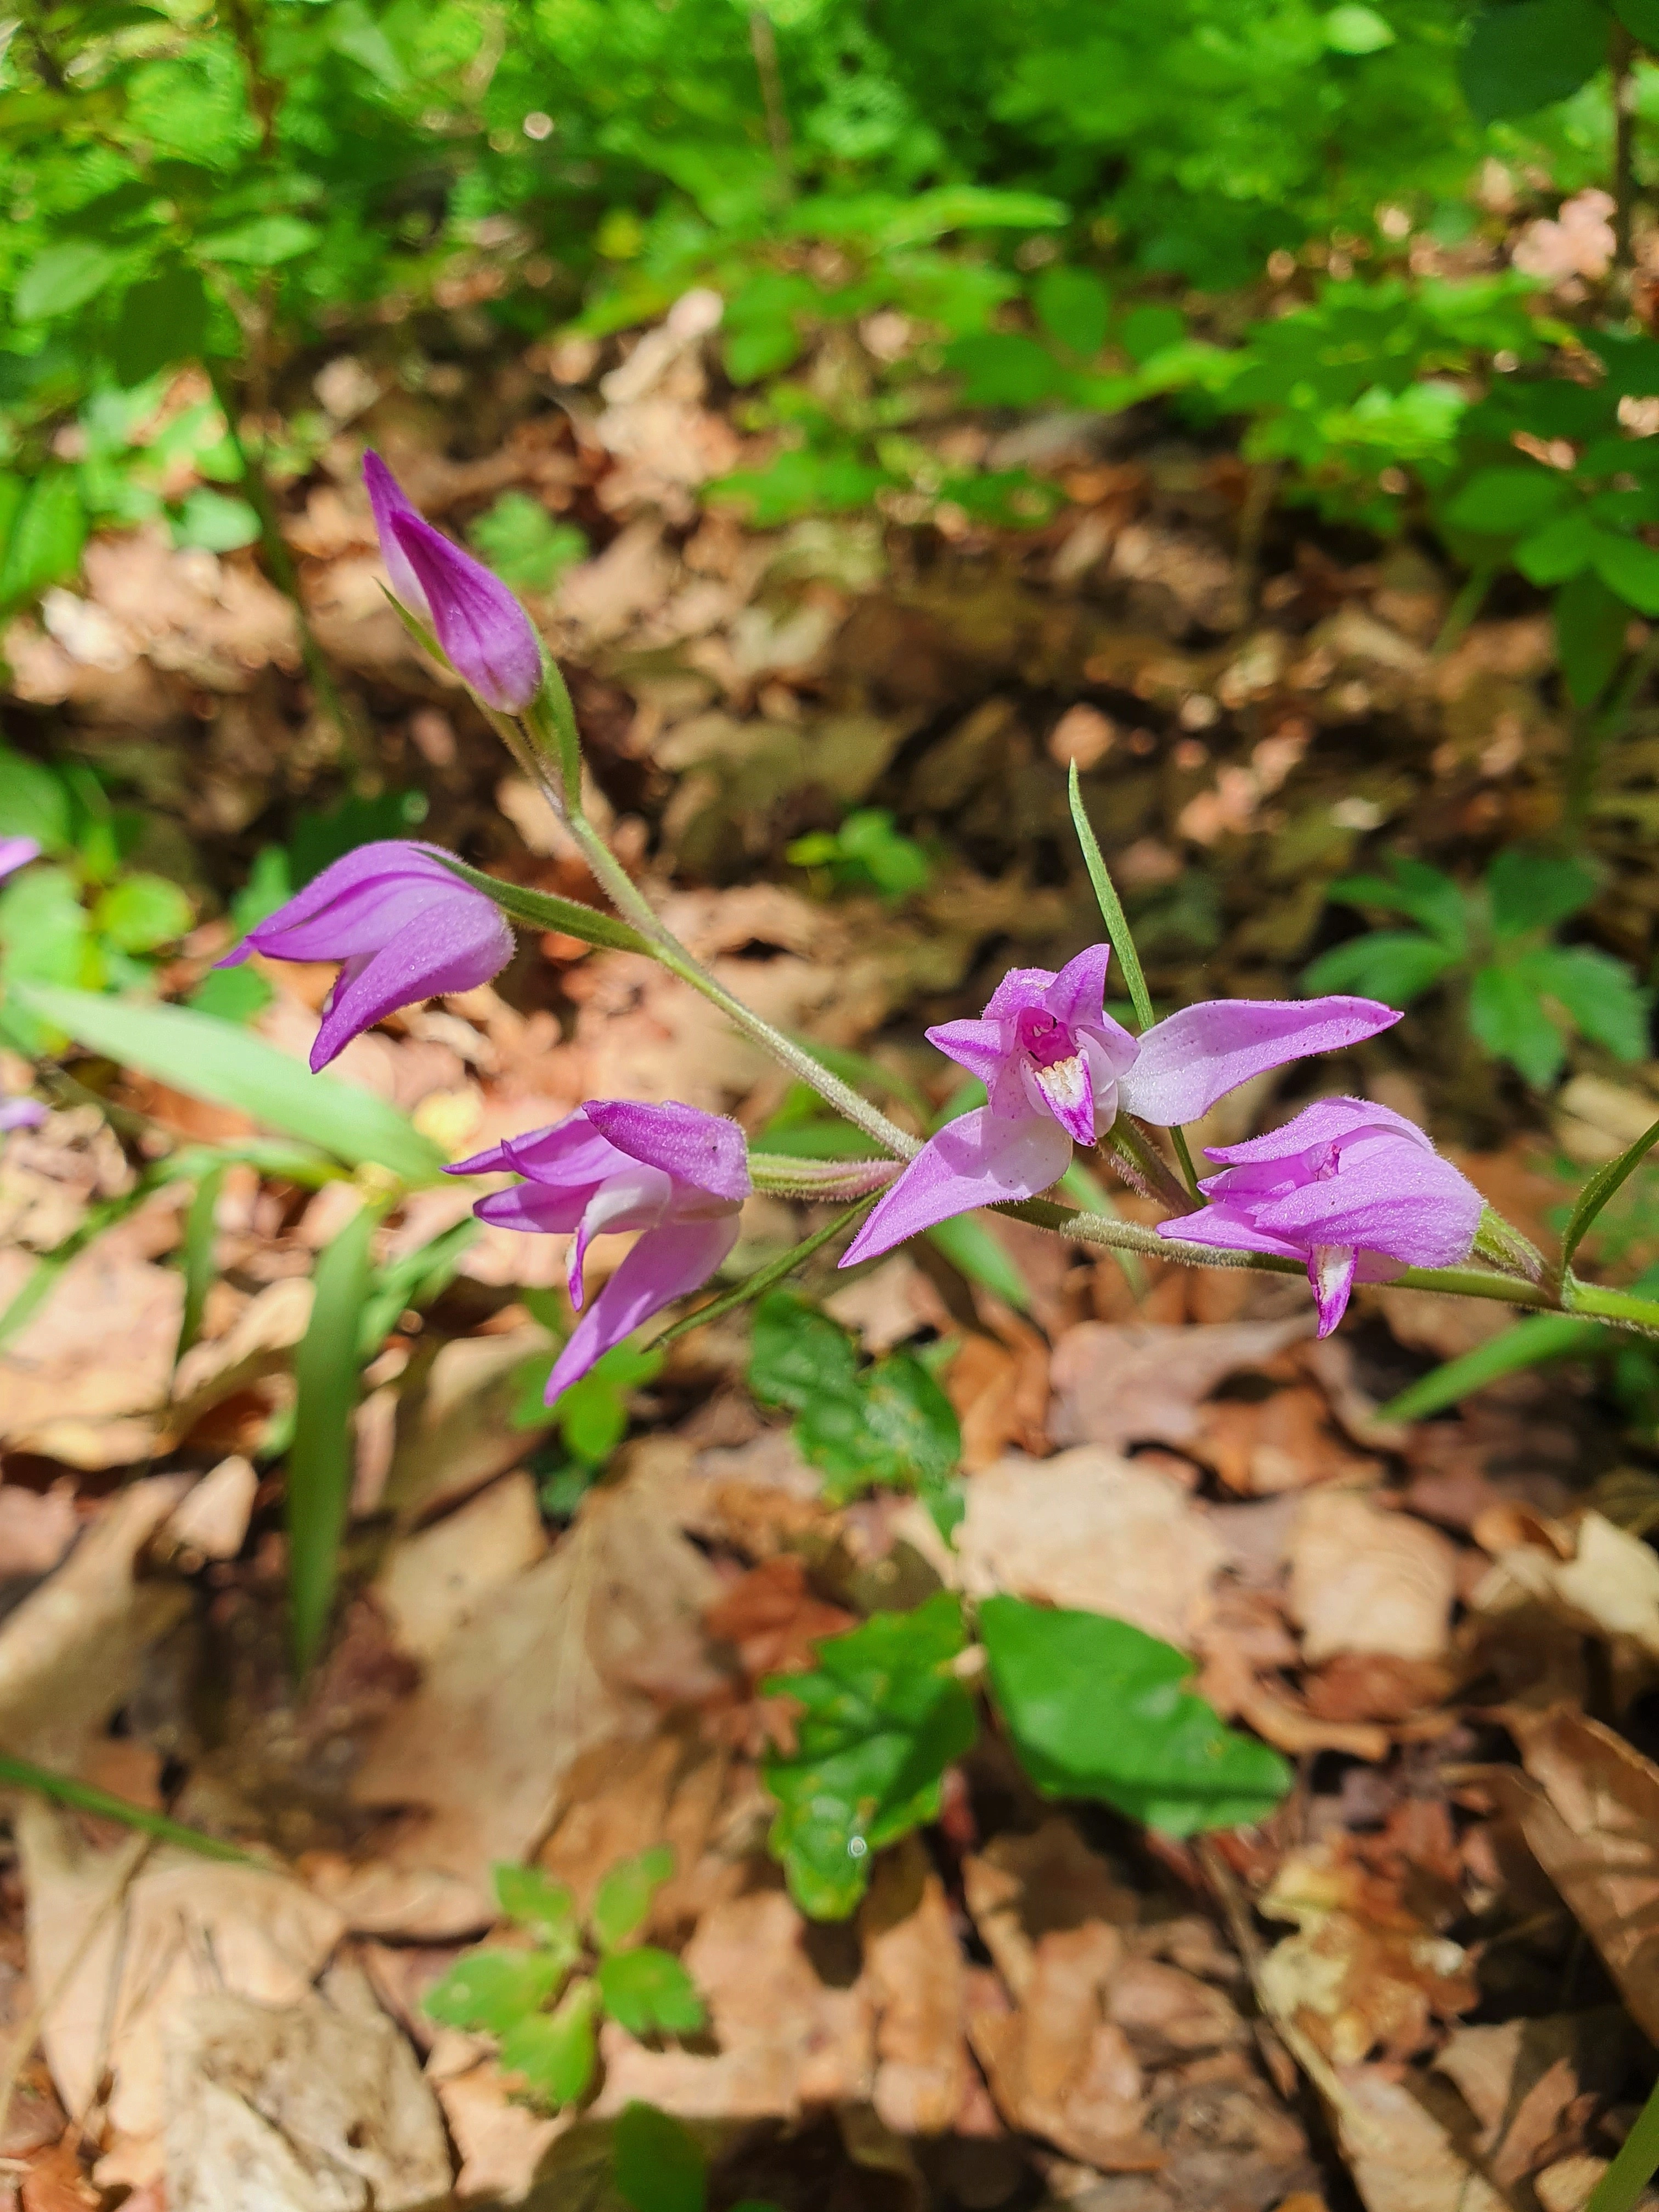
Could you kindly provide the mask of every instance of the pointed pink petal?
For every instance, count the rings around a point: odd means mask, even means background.
[[[1198,1119],[1221,1097],[1252,1077],[1296,1060],[1352,1046],[1391,1026],[1401,1018],[1398,1011],[1363,998],[1335,996],[1304,1001],[1221,1000],[1194,1005],[1167,1018],[1143,1034],[1135,1063],[1120,1079],[1120,1103],[1130,1112],[1155,1125],[1167,1127]]]
[[[477,1218],[492,1225],[527,1233],[568,1233],[578,1228],[590,1193],[582,1189],[549,1189],[535,1184],[520,1184],[484,1196],[475,1202],[472,1211]]]
[[[1411,1266],[1455,1266],[1469,1256],[1483,1210],[1482,1196],[1451,1163],[1388,1133],[1370,1140],[1361,1137],[1344,1148],[1338,1173],[1273,1196],[1251,1200],[1251,1212],[1266,1231],[1310,1244],[1337,1244],[1379,1250]]]
[[[1098,1026],[1102,1023],[1105,981],[1110,957],[1109,944],[1091,945],[1067,963],[1044,994],[1044,1009],[1058,1021],[1071,1028]]]
[[[343,974],[311,1049],[310,1064],[315,1073],[333,1059],[349,1041],[389,1013],[433,996],[470,989],[494,978],[514,956],[514,939],[504,916],[481,897],[475,902],[436,909],[398,933],[347,982]]]
[[[976,1206],[1033,1196],[1057,1181],[1071,1163],[1072,1139],[1046,1115],[1016,1119],[994,1115],[987,1108],[975,1109],[949,1123],[929,1141],[876,1207],[840,1263],[843,1268],[885,1251],[918,1232]]]
[[[993,1021],[1008,1020],[1028,1008],[1042,1008],[1048,992],[1057,980],[1056,972],[1041,969],[1016,969],[1006,973],[984,1010],[985,1018]]]
[[[436,898],[483,899],[446,867],[438,848],[413,841],[378,841],[355,849],[326,868],[256,927],[220,966],[237,964],[253,950],[280,959],[345,958],[356,951],[372,951],[401,922],[429,908]]]
[[[1335,1328],[1346,1311],[1355,1279],[1357,1254],[1352,1247],[1324,1245],[1315,1248],[1309,1256],[1308,1273],[1319,1316],[1318,1336],[1322,1340]]]
[[[929,1042],[990,1088],[1009,1053],[1004,1025],[999,1021],[963,1019],[931,1027],[925,1032]]]
[[[1186,1215],[1171,1218],[1156,1224],[1158,1233],[1165,1238],[1224,1249],[1261,1252],[1298,1260],[1305,1258],[1306,1244],[1265,1231],[1249,1217],[1231,1212],[1223,1201]]]
[[[419,579],[399,543],[392,523],[402,517],[419,517],[380,454],[370,449],[364,453],[362,466],[364,481],[370,501],[383,560],[395,595],[412,612],[429,622],[431,611]]]
[[[656,1106],[624,1101],[589,1102],[584,1109],[591,1123],[610,1143],[635,1159],[721,1200],[739,1203],[751,1193],[746,1139],[740,1126],[733,1121],[672,1100]]]
[[[603,1354],[665,1305],[708,1280],[736,1243],[739,1224],[736,1212],[711,1218],[669,1224],[642,1234],[584,1315],[561,1353],[550,1376],[545,1401],[550,1407],[564,1390],[582,1376]]]
[[[1337,1139],[1348,1139],[1363,1129],[1391,1131],[1431,1152],[1431,1141],[1420,1127],[1394,1110],[1364,1099],[1334,1097],[1316,1101],[1273,1132],[1230,1146],[1206,1147],[1206,1158],[1227,1164],[1267,1163],[1288,1159]]]
[[[482,564],[413,512],[392,518],[390,534],[400,546],[423,592],[437,639],[457,673],[490,708],[514,714],[526,707],[538,691],[544,677],[540,644],[526,613],[514,594]]]

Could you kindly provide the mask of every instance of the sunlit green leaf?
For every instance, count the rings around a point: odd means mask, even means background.
[[[460,1959],[427,1990],[422,2008],[434,2020],[459,2028],[483,2030],[501,2036],[538,2011],[556,1991],[568,1965],[544,1950],[495,1950],[474,1951]]]
[[[645,1924],[657,1890],[673,1875],[675,1856],[669,1847],[659,1846],[610,1869],[600,1882],[589,1915],[595,1938],[603,1950],[613,1950],[630,1942]]]
[[[689,1973],[678,1959],[652,1946],[616,1951],[601,1960],[596,1973],[606,2014],[638,2038],[660,2033],[684,2035],[698,2033],[707,2023],[707,2010]]]

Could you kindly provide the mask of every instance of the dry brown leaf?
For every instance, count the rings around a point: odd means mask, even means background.
[[[58,2091],[73,2115],[85,2116],[107,2070],[109,2123],[117,2135],[149,2142],[163,2124],[162,2030],[182,2002],[197,1994],[222,1989],[261,2003],[283,2005],[301,1998],[343,1932],[333,1908],[286,1877],[251,1867],[215,1863],[169,1846],[159,1848],[135,1876],[131,1850],[96,1851],[83,1844],[72,1821],[30,1800],[15,1819],[27,1899],[30,1969],[36,1988],[50,1996],[41,2039]]]
[[[136,1482],[113,1499],[62,1565],[0,1624],[0,1742],[9,1751],[61,1767],[73,1767],[89,1731],[105,1723],[128,1696],[141,1655],[188,1605],[187,1594],[177,1584],[135,1579],[136,1559],[190,1486],[187,1476],[166,1476]]]
[[[234,2204],[270,2212],[416,2212],[447,2194],[452,2166],[437,2104],[402,2036],[371,2002],[337,2006],[314,1994],[277,2007],[226,1990],[192,1996],[173,2010],[167,2029],[167,2171],[168,2212],[223,2212]]]
[[[786,1895],[770,1888],[718,1905],[706,1917],[683,1953],[683,1962],[708,2005],[718,2054],[708,2057],[682,2050],[648,2051],[611,2021],[600,2032],[606,2082],[592,2110],[599,2116],[613,2115],[635,2097],[684,2118],[792,2118],[811,2106],[869,2102],[875,2076],[872,2008],[862,1982],[844,1989],[825,1984],[807,1954],[805,1923]]]
[[[259,1480],[251,1462],[238,1454],[226,1458],[198,1481],[170,1516],[157,1537],[157,1547],[195,1553],[204,1559],[220,1560],[234,1559],[245,1541]]]
[[[1555,1522],[1513,1532],[1531,1540],[1510,1541],[1499,1551],[1493,1567],[1474,1591],[1472,1602],[1478,1611],[1494,1614],[1541,1599],[1577,1625],[1586,1625],[1606,1636],[1631,1638],[1647,1654],[1659,1657],[1659,1556],[1645,1543],[1592,1510],[1583,1514],[1571,1535]],[[1484,1537],[1494,1516],[1485,1516],[1477,1533]],[[1571,1541],[1571,1553],[1562,1557],[1562,1542]]]
[[[1516,2020],[1455,2029],[1433,2063],[1436,2070],[1451,2078],[1481,2126],[1477,2148],[1484,2169],[1499,2187],[1507,2189],[1537,2169],[1582,2148],[1582,2124],[1596,2102],[1620,2091],[1633,2052],[1632,2032],[1620,2012],[1607,2008],[1588,2014]]]
[[[1367,2212],[1510,2212],[1504,2198],[1458,2152],[1442,2123],[1393,2071],[1380,2066],[1354,2068],[1341,2076],[1341,2097],[1335,2108],[1343,2155]]]
[[[0,1581],[15,1581],[45,1575],[59,1563],[73,1541],[80,1526],[72,1491],[65,1481],[40,1494],[14,1483],[0,1485]]]
[[[545,1330],[532,1325],[500,1335],[455,1339],[445,1344],[416,1386],[408,1389],[399,1410],[397,1443],[384,1491],[384,1503],[407,1522],[458,1503],[513,1466],[526,1449],[526,1436],[511,1419],[520,1395],[517,1372],[530,1358],[550,1352],[554,1341]]]
[[[875,2112],[890,2129],[905,2136],[942,2135],[953,2126],[967,2092],[969,2066],[962,2023],[963,1960],[940,1878],[929,1864],[920,1839],[913,1836],[878,1861],[869,1896],[859,1917],[867,1995],[875,2010],[877,2067],[873,2091]]]
[[[434,2085],[461,2165],[454,2187],[459,2199],[483,2198],[493,2203],[518,2204],[529,2193],[538,2170],[551,2145],[570,2124],[570,2115],[544,2116],[514,2097],[500,2067],[492,2059]]]
[[[423,1660],[435,1654],[455,1630],[496,1591],[535,1565],[548,1547],[531,1476],[520,1471],[495,1481],[452,1514],[394,1545],[374,1584],[375,1596],[391,1620],[396,1638],[402,1649]]]
[[[1012,1456],[978,1474],[968,1486],[965,1515],[957,1534],[957,1575],[961,1588],[975,1596],[1002,1590],[1024,1598],[1109,1614],[1188,1649],[1210,1608],[1212,1583],[1224,1553],[1200,1508],[1178,1484],[1097,1447],[1082,1445],[1042,1462]]]
[[[113,1236],[106,1236],[71,1261],[45,1304],[0,1354],[0,1440],[12,1451],[30,1451],[92,1471],[148,1457],[158,1431],[152,1411],[167,1400],[184,1289],[179,1273],[136,1255]],[[87,1357],[90,1344],[98,1346],[98,1358]]]
[[[1542,1793],[1521,1813],[1525,1839],[1601,1954],[1634,2018],[1650,2040],[1659,2037],[1659,1769],[1615,1732],[1564,1705],[1539,1717],[1514,1711],[1510,1717],[1528,1774]]]
[[[707,1662],[700,1617],[719,1588],[713,1569],[680,1534],[655,1485],[635,1478],[591,1492],[571,1532],[550,1556],[503,1587],[442,1644],[417,1692],[392,1714],[370,1742],[353,1786],[359,1803],[422,1807],[429,1817],[400,1832],[386,1856],[403,1870],[433,1869],[470,1883],[487,1899],[493,1863],[525,1858],[552,1822],[572,1761],[598,1742],[649,1732],[658,1707],[719,1686]]]
[[[1227,1488],[1243,1497],[1271,1495],[1328,1481],[1358,1482],[1376,1476],[1376,1462],[1362,1459],[1346,1449],[1330,1426],[1323,1395],[1310,1387],[1293,1386],[1257,1401],[1228,1400],[1206,1404],[1191,1449],[1212,1468]]]
[[[1107,2015],[1124,2030],[1138,2058],[1147,2066],[1158,2066],[1204,2053],[1239,2046],[1248,2042],[1249,2031],[1230,1998],[1181,1967],[1147,1957],[1127,1957],[1111,1977],[1106,1996]]]
[[[1188,1445],[1200,1430],[1200,1404],[1228,1375],[1263,1366],[1286,1346],[1309,1333],[1312,1323],[1301,1316],[1284,1322],[1174,1328],[1085,1322],[1065,1333],[1054,1347],[1050,1377],[1054,1395],[1050,1414],[1050,1433],[1057,1444],[1090,1443],[1115,1448],[1140,1441]]]
[[[963,1869],[965,1899],[979,1932],[1014,1997],[1023,1997],[1035,1968],[1036,1946],[1044,1934],[1097,1923],[1119,1928],[1133,1927],[1139,1913],[1139,1898],[1115,1879],[1107,1862],[1086,1847],[1070,1819],[1055,1814],[1029,1836],[1006,1832],[992,1839],[982,1853],[965,1857]]]
[[[1304,1499],[1291,1542],[1291,1609],[1304,1632],[1305,1657],[1315,1663],[1344,1651],[1381,1653],[1410,1660],[1437,1660],[1449,1647],[1451,1610],[1457,1593],[1456,1552],[1444,1535],[1407,1515],[1380,1510],[1357,1492],[1317,1492]]]
[[[1278,1943],[1262,1963],[1260,1978],[1263,1998],[1276,2015],[1293,2024],[1338,2066],[1352,2065],[1381,2045],[1393,2057],[1408,2057],[1426,2042],[1433,2019],[1455,2016],[1474,2003],[1477,1991],[1468,1956],[1460,1946],[1436,1934],[1402,1903],[1396,1887],[1373,1875],[1334,1844],[1319,1844],[1293,1852],[1285,1859],[1256,1908],[1267,1917],[1296,1922],[1297,1932]]]

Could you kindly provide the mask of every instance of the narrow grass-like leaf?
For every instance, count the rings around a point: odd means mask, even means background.
[[[1562,1240],[1562,1267],[1569,1266],[1580,1243],[1607,1203],[1659,1140],[1659,1121],[1656,1121],[1620,1157],[1599,1168],[1577,1198]]]
[[[442,1231],[427,1243],[377,1271],[362,1314],[359,1354],[365,1363],[374,1356],[404,1311],[420,1309],[438,1297],[452,1283],[465,1255],[481,1232],[482,1224],[470,1216]]]
[[[52,1802],[121,1824],[162,1841],[172,1842],[206,1857],[246,1864],[264,1863],[235,1844],[210,1836],[90,1784],[6,1753],[0,1753],[0,1785],[28,1789]]]
[[[31,1273],[0,1315],[0,1346],[18,1334],[42,1305],[71,1261],[99,1236],[134,1211],[150,1194],[155,1184],[143,1178],[132,1191],[91,1207],[78,1226],[58,1245],[39,1257]]]
[[[1559,1359],[1587,1356],[1607,1340],[1607,1333],[1599,1323],[1561,1313],[1524,1317],[1469,1352],[1434,1369],[1378,1409],[1377,1419],[1387,1421],[1410,1421],[1431,1417],[1507,1375]]]
[[[1659,2085],[1649,2095],[1613,2162],[1597,2182],[1586,2207],[1586,2212],[1632,2212],[1650,2181],[1659,2172]]]
[[[1072,761],[1068,775],[1068,799],[1073,822],[1100,910],[1140,1029],[1145,1031],[1154,1024],[1153,1006],[1127,918],[1084,805],[1077,763]],[[1188,1188],[1197,1195],[1197,1176],[1183,1129],[1172,1126],[1170,1133]]]
[[[207,1297],[214,1279],[216,1233],[216,1207],[223,1186],[225,1169],[222,1164],[210,1169],[198,1181],[185,1215],[181,1255],[185,1295],[174,1361],[188,1351],[198,1334]]]
[[[972,1215],[960,1215],[924,1231],[928,1240],[969,1280],[976,1282],[1018,1311],[1030,1312],[1033,1303],[1031,1290],[1016,1261],[981,1220]]]
[[[345,1521],[352,1469],[352,1416],[357,1395],[362,1315],[369,1291],[371,1243],[380,1218],[380,1210],[366,1203],[346,1224],[318,1259],[312,1316],[296,1356],[295,1425],[287,1475],[290,1626],[295,1669],[303,1676],[317,1655],[328,1622],[337,1581],[339,1543]]]
[[[394,1107],[368,1091],[310,1072],[302,1063],[242,1029],[185,1007],[131,1003],[71,988],[19,983],[12,992],[25,1010],[70,1035],[80,1045],[197,1097],[244,1113],[265,1126],[316,1146],[349,1165],[379,1164],[413,1186],[435,1182],[446,1164],[443,1155]]]
[[[653,948],[641,933],[629,924],[580,902],[507,883],[472,868],[447,852],[439,854],[447,867],[465,882],[487,895],[498,908],[511,918],[538,930],[560,933],[601,948],[652,954]]]

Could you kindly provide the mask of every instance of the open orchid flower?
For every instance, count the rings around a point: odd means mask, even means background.
[[[552,1369],[545,1396],[549,1405],[644,1321],[710,1278],[738,1241],[739,1208],[750,1190],[744,1134],[737,1123],[685,1104],[592,1101],[555,1126],[511,1139],[450,1169],[452,1174],[514,1171],[527,1180],[477,1201],[475,1215],[495,1225],[526,1231],[574,1232],[568,1261],[570,1296],[582,1316]],[[634,1230],[644,1232],[585,1311],[584,1260],[592,1236]]]
[[[538,639],[518,599],[491,572],[419,515],[379,454],[369,450],[363,458],[364,476],[385,562],[396,596],[412,612],[428,621],[454,670],[486,705],[502,713],[519,713],[532,701],[543,683],[543,656]]]
[[[986,1085],[988,1104],[951,1122],[927,1143],[876,1207],[840,1264],[855,1265],[956,1214],[982,1205],[1034,1197],[1066,1172],[1074,1142],[1091,1143],[1109,1132],[1120,1109],[1166,1127],[1194,1119],[1249,1077],[1304,1057],[1352,1045],[1395,1024],[1400,1013],[1375,1001],[1346,996],[1292,1001],[1237,1000],[1204,1002],[1176,1012],[1136,1037],[1104,1013],[1103,992],[1110,947],[1099,944],[1078,955],[1063,970],[1015,969],[1002,980],[980,1019],[951,1022],[927,1031],[930,1041]]]
[[[1354,1282],[1387,1280],[1406,1266],[1449,1267],[1470,1257],[1485,1203],[1475,1187],[1435,1149],[1426,1133],[1396,1112],[1363,1100],[1338,1097],[1311,1104],[1276,1133],[1234,1146],[1206,1149],[1224,1170],[1200,1184],[1211,1203],[1203,1212],[1159,1223],[1164,1237],[1304,1259],[1318,1309],[1320,1337],[1328,1334],[1344,1314]]]
[[[332,864],[252,931],[218,966],[234,966],[255,951],[281,960],[341,962],[309,1059],[313,1073],[321,1070],[351,1041],[389,1013],[432,996],[468,990],[492,979],[512,958],[515,942],[509,925],[489,898],[454,875],[435,847],[409,841],[382,841],[362,846]]]

